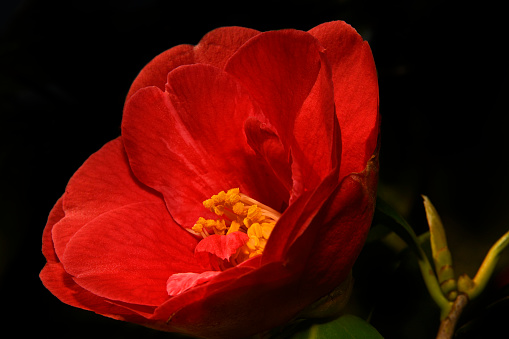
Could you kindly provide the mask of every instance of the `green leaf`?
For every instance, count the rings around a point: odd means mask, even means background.
[[[404,240],[415,255],[416,255],[420,270],[429,293],[432,298],[441,310],[441,314],[442,320],[448,314],[452,304],[443,294],[434,271],[427,257],[421,247],[419,239],[411,227],[402,216],[398,213],[390,206],[378,197],[377,200],[373,224],[380,223],[391,230]]]
[[[417,256],[419,260],[423,260],[424,254],[420,246],[420,241],[411,227],[402,216],[383,200],[377,197],[376,208],[373,221],[374,225],[378,223],[383,225],[392,231],[404,240],[409,247]]]
[[[351,315],[344,315],[334,320],[326,323],[316,323],[290,337],[293,339],[328,339],[332,338],[345,339],[379,339],[383,338],[377,330],[367,322],[357,316]]]

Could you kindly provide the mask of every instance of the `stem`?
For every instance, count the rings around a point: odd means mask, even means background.
[[[462,312],[468,303],[468,297],[464,294],[459,294],[455,300],[449,312],[446,317],[442,320],[436,339],[448,339],[452,338],[458,320]]]
[[[453,304],[443,295],[441,288],[438,282],[430,263],[427,259],[423,252],[423,256],[422,259],[418,259],[419,268],[420,268],[423,279],[430,295],[440,309],[441,311],[441,319],[444,319],[450,311]]]

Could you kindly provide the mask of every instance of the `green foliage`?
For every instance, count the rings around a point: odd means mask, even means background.
[[[373,225],[379,224],[383,225],[400,237],[417,256],[419,260],[424,260],[425,256],[420,246],[420,241],[412,228],[400,214],[394,210],[391,206],[381,199],[377,197],[376,208],[373,223]]]
[[[367,322],[360,318],[352,315],[347,314],[327,323],[315,323],[305,329],[298,332],[291,337],[293,339],[328,339],[332,338],[345,339],[379,339],[383,338],[378,331]]]
[[[449,313],[452,303],[444,296],[434,271],[430,263],[421,246],[419,239],[411,227],[402,216],[386,203],[378,197],[374,219],[374,222],[379,222],[388,228],[404,240],[408,246],[417,257],[420,270],[427,288],[430,295],[441,310],[441,318],[443,319]]]

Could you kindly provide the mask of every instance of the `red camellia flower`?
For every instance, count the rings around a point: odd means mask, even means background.
[[[369,45],[345,22],[329,22],[308,31],[288,30],[264,32],[238,27],[219,28],[207,34],[196,46],[180,45],[160,54],[143,69],[132,85],[125,102],[121,136],[105,145],[88,159],[70,180],[64,194],[51,211],[43,236],[43,253],[48,261],[40,275],[45,286],[63,302],[113,318],[136,323],[161,330],[179,332],[205,338],[229,338],[244,337],[268,330],[289,321],[314,301],[329,293],[346,279],[363,245],[373,215],[378,168],[377,151],[379,125],[376,69]]]

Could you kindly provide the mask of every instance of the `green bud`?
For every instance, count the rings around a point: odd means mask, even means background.
[[[444,228],[441,220],[435,208],[427,197],[423,195],[425,209],[430,231],[430,238],[432,254],[435,266],[435,269],[442,293],[452,302],[457,296],[457,286],[455,278],[451,254],[448,246]]]

